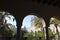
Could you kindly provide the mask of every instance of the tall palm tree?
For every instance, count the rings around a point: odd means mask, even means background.
[[[8,27],[10,24],[7,24],[7,20],[5,20],[5,17],[8,17],[9,19],[11,19],[10,14],[8,12],[0,12],[0,24],[2,24],[0,25],[1,28],[0,28],[0,33],[2,36],[8,37],[9,36],[9,37],[12,37],[13,31]],[[13,20],[13,21],[16,19]],[[1,26],[2,25],[2,27]],[[5,34],[7,34],[5,35]],[[5,21],[4,20],[5,20]],[[10,39],[11,39],[11,38]]]
[[[11,15],[7,12],[6,11],[3,15],[3,21],[4,19],[3,24],[4,25],[6,29],[6,26],[9,30],[10,28],[7,26],[11,25],[13,24],[7,24],[7,20],[5,20],[5,17],[8,17],[10,19],[12,18],[8,15]],[[4,23],[4,21],[5,21],[5,22]],[[11,30],[11,31],[12,31],[13,30]]]
[[[5,27],[3,23],[4,16],[5,12],[1,12],[0,10],[0,35],[3,36],[4,36],[5,32],[4,33],[5,29],[4,31]],[[7,38],[5,37],[4,39],[2,38],[4,40]]]
[[[57,26],[59,23],[59,19],[58,19],[54,17],[52,17],[50,21],[50,24],[54,24],[56,28],[56,33],[57,31],[58,37],[59,37],[59,34]],[[59,38],[58,39],[59,40]]]
[[[36,29],[39,28],[41,28],[41,31],[45,34],[41,35],[44,37],[43,35],[46,34],[44,32],[44,28],[42,23],[41,18],[35,17],[31,19],[31,22],[34,21],[34,24],[33,24]]]

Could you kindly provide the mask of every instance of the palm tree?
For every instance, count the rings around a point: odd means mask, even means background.
[[[9,29],[11,30],[9,31],[13,31],[9,28],[9,25],[13,27],[13,25],[9,23],[8,25],[7,23],[7,19],[6,21],[5,19],[5,17],[9,17],[7,18],[11,19],[10,14],[6,12],[5,13],[3,16],[3,20],[6,22],[3,22],[3,25],[7,27]]]
[[[7,24],[7,20],[5,20],[5,17],[9,17],[7,18],[11,19],[10,14],[7,12],[1,12],[0,15],[0,25],[1,23],[0,27],[2,24],[2,27],[0,29],[0,35],[7,37],[9,36],[10,37],[14,37],[12,36],[13,32],[8,26],[11,24]],[[10,40],[12,38],[8,39]],[[13,21],[15,20],[14,18]]]
[[[59,19],[55,18],[56,17],[52,17],[50,21],[50,24],[54,24],[56,28],[56,32],[57,32],[59,38],[59,34],[57,26],[59,23]]]
[[[42,19],[35,16],[34,18],[31,19],[31,22],[34,21],[34,24],[33,24],[34,26],[37,29],[37,28],[41,28],[41,31],[44,33],[42,36],[43,36],[44,39],[44,36],[43,35],[45,35],[44,28],[41,20]],[[39,32],[40,33],[40,32]],[[41,35],[40,36],[41,36]]]

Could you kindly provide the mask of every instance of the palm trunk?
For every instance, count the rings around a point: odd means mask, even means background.
[[[43,27],[43,39],[45,40],[45,32]]]
[[[57,26],[57,24],[55,24],[57,35],[58,33],[58,40],[59,40],[59,34]]]

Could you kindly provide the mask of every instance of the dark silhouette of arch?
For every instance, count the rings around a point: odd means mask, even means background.
[[[53,16],[60,16],[60,9],[59,6],[60,7],[58,2],[60,1],[56,1],[55,5],[58,7],[53,6],[54,5],[50,3],[52,2],[48,3],[50,2],[43,4],[43,2],[39,3],[39,4],[32,2],[32,0],[27,1],[21,0],[14,0],[16,1],[11,0],[13,1],[9,0],[4,1],[6,0],[2,1],[4,0],[0,1],[0,9],[1,11],[5,11],[10,12],[13,16],[14,14],[15,19],[16,18],[18,28],[17,26],[17,40],[21,40],[20,35],[21,37],[20,32],[20,30],[22,23],[23,18],[31,12],[32,13],[36,13],[42,17],[43,17],[46,23],[46,30],[48,30],[49,23],[49,19]],[[49,40],[48,35],[48,31],[46,31],[47,35],[46,37],[48,38],[45,40]],[[37,5],[36,6],[36,4],[37,4]],[[47,6],[47,4],[48,4],[48,5]]]

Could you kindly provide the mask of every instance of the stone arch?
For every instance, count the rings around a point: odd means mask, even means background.
[[[1,29],[0,34],[1,36],[0,37],[14,37],[16,34],[17,36],[17,23],[15,18],[14,15],[13,15],[10,13],[6,11],[0,11],[0,31]],[[2,19],[2,20],[1,21],[1,19]],[[2,23],[2,24],[1,25],[1,23]],[[2,31],[3,31],[3,32],[2,33]],[[3,35],[5,36],[2,36]],[[7,39],[8,39],[9,38],[7,38]],[[13,38],[13,40],[14,40],[14,39]]]
[[[42,16],[41,18],[39,14],[39,17],[38,15],[34,13],[32,13],[28,14],[25,18],[24,16],[25,19],[27,16],[35,16],[41,19],[42,22],[45,28],[46,28],[46,25],[44,20]],[[23,20],[24,22],[24,19]],[[27,20],[27,22],[28,22],[28,21]],[[24,26],[24,28],[25,28],[25,27]],[[45,31],[45,33],[46,33],[46,32]],[[22,37],[22,39],[23,39],[23,38]]]

